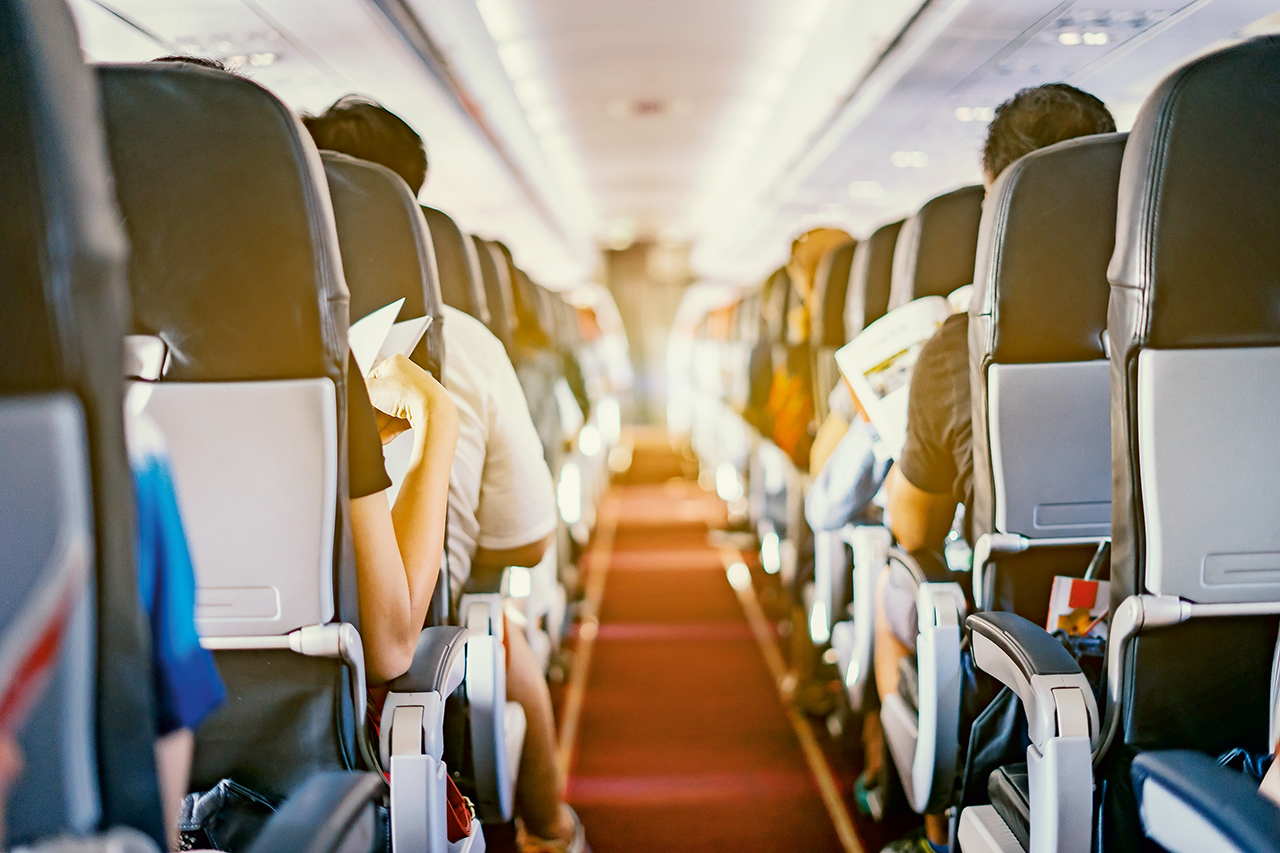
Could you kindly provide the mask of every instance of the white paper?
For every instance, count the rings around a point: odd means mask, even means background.
[[[434,318],[429,315],[399,322],[394,322],[406,300],[402,298],[367,315],[349,326],[348,339],[351,351],[363,376],[368,377],[382,361],[396,354],[409,355],[422,339]]]
[[[386,359],[398,354],[408,356],[418,344],[430,326],[434,318],[429,315],[403,321],[394,324],[389,331],[380,349],[370,372]]]
[[[915,300],[890,312],[868,326],[850,342],[836,351],[835,356],[838,365],[876,429],[889,455],[896,458],[905,444],[910,380],[917,360],[924,345],[953,311],[947,299],[938,295]]]
[[[383,307],[350,324],[348,334],[349,347],[363,376],[367,376],[380,361],[380,352],[405,300],[402,298]]]

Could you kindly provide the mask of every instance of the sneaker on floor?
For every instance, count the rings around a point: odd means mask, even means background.
[[[544,839],[527,833],[522,822],[517,819],[517,845],[522,853],[592,853],[586,841],[583,827],[576,813],[569,806],[565,805],[573,821],[573,834],[569,842],[558,838]]]

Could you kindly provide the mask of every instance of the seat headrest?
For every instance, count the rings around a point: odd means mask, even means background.
[[[1109,271],[1115,299],[1110,332],[1118,354],[1140,347],[1165,348],[1273,346],[1280,344],[1280,135],[1280,38],[1270,36],[1254,39],[1195,60],[1171,74],[1148,97],[1135,120],[1121,171],[1116,244]]]
[[[541,304],[537,286],[521,268],[511,265],[514,299],[519,329],[529,343],[536,346],[545,346],[550,334],[550,329],[545,318],[545,310]]]
[[[440,288],[444,303],[464,312],[486,324],[489,322],[489,312],[476,250],[472,241],[446,213],[423,205],[422,209],[430,229],[440,276]]]
[[[844,330],[843,315],[853,256],[858,241],[850,240],[825,253],[818,266],[815,275],[813,301],[816,311],[812,325],[812,343],[816,346],[841,346],[844,342]]]
[[[1028,154],[1005,169],[993,186],[986,203],[979,236],[973,298],[969,307],[971,358],[983,363],[1037,363],[1082,361],[1106,358],[1101,336],[1106,328],[1109,290],[1105,271],[1114,245],[1116,199],[1126,134],[1116,133],[1072,139]]]
[[[774,343],[783,342],[786,334],[786,318],[790,303],[791,279],[786,267],[779,267],[765,281],[762,295],[761,334],[764,339]]]
[[[0,109],[6,118],[0,124],[0,234],[0,279],[4,280],[5,306],[0,312],[0,340],[6,344],[0,363],[0,394],[45,391],[92,383],[94,374],[119,377],[121,352],[112,342],[120,337],[128,310],[123,268],[128,251],[114,201],[100,123],[98,96],[92,74],[85,68],[71,14],[62,3],[16,2],[0,2]],[[102,359],[109,361],[100,371],[93,366]],[[119,399],[118,380],[113,395]]]
[[[134,485],[125,452],[122,391],[123,338],[128,320],[127,245],[112,190],[96,81],[84,62],[72,15],[65,3],[54,0],[0,0],[0,234],[0,273],[5,299],[0,318],[0,395],[71,390],[84,410],[92,491],[92,556],[97,592],[91,641],[96,644],[95,681],[89,708],[77,710],[53,692],[34,712],[33,741],[26,743],[29,767],[10,792],[9,840],[19,844],[56,831],[83,831],[83,816],[100,812],[107,823],[134,826],[162,844],[165,837],[155,770],[155,699],[150,676],[150,643],[140,606],[134,537]],[[49,803],[74,791],[40,772],[67,759],[83,763],[82,754],[50,754],[50,746],[81,719],[81,710],[97,721],[86,746],[96,754],[93,783],[74,790],[75,798],[61,814]]]
[[[904,222],[900,220],[880,227],[868,238],[857,245],[851,263],[848,293],[846,297],[844,318],[846,338],[850,340],[865,328],[886,313],[890,295],[894,254],[897,239]]]
[[[476,248],[488,310],[488,327],[509,351],[513,344],[513,332],[516,325],[509,270],[505,256],[495,245],[474,235],[472,239]]]
[[[239,76],[190,64],[173,62],[98,67],[117,193],[133,248],[130,270],[134,332],[162,337],[170,351],[165,378],[178,381],[240,381],[329,376],[341,384],[346,362],[347,290],[343,278],[328,190],[318,152],[295,115],[264,88]]]
[[[334,212],[345,280],[350,293],[350,317],[357,320],[398,299],[406,299],[398,318],[402,320],[426,316],[434,316],[433,327],[443,322],[440,294],[431,236],[412,191],[397,174],[383,166],[331,151],[322,151],[322,156]],[[442,375],[442,350],[431,346],[430,330],[412,354],[413,360],[438,378]]]
[[[916,299],[933,295],[945,296],[960,286],[971,283],[973,279],[978,230],[984,194],[983,186],[967,186],[929,200],[916,214],[907,219],[898,237],[893,260],[889,310],[894,309]]]

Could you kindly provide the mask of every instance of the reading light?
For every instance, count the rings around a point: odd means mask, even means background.
[[[1099,31],[1100,32],[1085,32],[1082,37],[1085,45],[1106,45],[1109,41],[1108,33]]]
[[[1082,43],[1082,39],[1080,33],[1074,32],[1064,32],[1059,34],[1058,39],[1061,45],[1071,46],[1075,46]]]
[[[830,638],[830,632],[828,624],[827,608],[824,601],[818,599],[813,602],[809,623],[810,634],[813,641],[816,645],[826,644]]]
[[[530,569],[522,566],[511,566],[508,571],[508,594],[513,598],[528,598],[532,592],[532,579]]]
[[[737,590],[747,589],[751,584],[751,576],[749,568],[742,562],[738,561],[730,564],[726,569],[726,575],[731,587]]]
[[[576,524],[582,518],[582,492],[581,474],[576,463],[568,462],[562,466],[557,492],[557,502],[562,519],[569,525]]]
[[[776,532],[768,531],[761,539],[761,559],[764,570],[769,574],[777,574],[781,568],[781,558],[780,541]]]
[[[717,495],[726,502],[732,502],[742,497],[743,489],[739,479],[736,467],[730,462],[722,462],[717,466],[715,474],[715,484]]]
[[[588,457],[594,457],[599,454],[602,448],[601,433],[594,424],[585,424],[579,432],[578,439],[578,448],[581,453]]]
[[[927,166],[929,161],[926,153],[922,151],[897,151],[892,153],[890,158],[893,165],[900,168],[922,168]]]
[[[882,185],[875,181],[853,181],[849,187],[849,192],[851,196],[855,198],[872,199],[881,198],[884,194],[884,190]]]
[[[621,438],[621,417],[619,401],[613,396],[606,396],[599,400],[596,407],[597,419],[601,436],[605,444],[611,446],[615,445]]]

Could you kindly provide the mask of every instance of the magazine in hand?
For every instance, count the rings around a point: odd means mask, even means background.
[[[948,299],[940,296],[930,296],[915,300],[888,313],[868,326],[850,342],[836,351],[835,358],[842,374],[849,383],[859,403],[869,417],[889,455],[896,459],[905,443],[910,379],[923,346],[953,311]]]
[[[434,319],[429,315],[397,323],[396,319],[405,300],[402,298],[383,307],[350,324],[348,334],[349,347],[363,376],[367,377],[386,359],[396,354],[409,355],[421,340]]]

